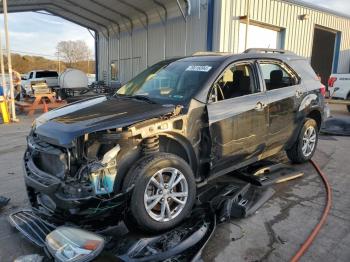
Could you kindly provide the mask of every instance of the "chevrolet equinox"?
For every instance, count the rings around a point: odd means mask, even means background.
[[[210,180],[276,154],[283,150],[294,164],[305,162],[313,156],[318,142],[318,133],[324,116],[324,89],[306,59],[287,51],[251,49],[239,55],[204,53],[188,57],[166,60],[151,66],[121,87],[114,95],[89,98],[46,113],[37,118],[27,139],[28,147],[24,156],[25,181],[30,202],[34,211],[40,216],[56,223],[67,221],[80,224],[92,222],[99,224],[106,220],[118,223],[122,218],[128,227],[150,232],[163,231],[172,228],[189,215],[195,202],[196,188]]]

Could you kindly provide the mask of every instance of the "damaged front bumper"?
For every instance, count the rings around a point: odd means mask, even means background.
[[[106,200],[93,197],[77,198],[70,198],[61,194],[57,191],[51,190],[53,191],[46,190],[45,193],[43,191],[39,191],[44,185],[37,182],[33,182],[32,178],[27,177],[26,181],[31,180],[27,185],[27,190],[32,209],[35,213],[45,220],[56,225],[61,225],[68,221],[73,224],[78,224],[83,228],[102,229],[111,225],[116,225],[123,219],[124,215],[130,195],[131,189],[125,193],[121,193],[116,195],[110,199]]]
[[[46,143],[36,143],[29,139],[28,144],[28,149],[24,156],[24,176],[29,200],[34,211],[46,220],[59,225],[67,221],[93,227],[103,227],[118,223],[123,217],[132,188],[123,193],[115,194],[112,189],[108,192],[104,187],[99,184],[98,173],[103,166],[109,165],[110,159],[105,158],[100,162],[93,163],[95,166],[88,170],[94,170],[92,174],[95,180],[87,181],[79,181],[73,178],[68,179],[64,179],[64,170],[65,166],[68,162],[64,153],[60,150]],[[56,176],[38,167],[37,163],[41,163],[44,161],[53,161],[57,172]],[[45,155],[46,159],[42,159],[40,153]],[[109,157],[115,157],[112,153]]]

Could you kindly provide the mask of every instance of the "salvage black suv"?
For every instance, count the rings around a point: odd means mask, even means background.
[[[56,223],[68,221],[82,225],[116,223],[123,219],[129,228],[137,228],[150,232],[162,231],[174,227],[190,214],[196,198],[196,189],[212,179],[278,153],[284,149],[292,162],[301,163],[311,159],[317,146],[318,134],[324,115],[324,89],[306,60],[289,52],[277,50],[249,50],[243,54],[231,55],[210,53],[163,61],[151,66],[123,86],[112,96],[100,96],[83,100],[49,112],[36,119],[28,139],[28,147],[24,157],[25,179],[29,198],[33,209],[38,215]]]

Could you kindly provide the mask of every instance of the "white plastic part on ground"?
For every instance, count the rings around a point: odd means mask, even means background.
[[[41,256],[37,254],[29,254],[31,255],[27,255],[21,256],[15,259],[14,262],[42,262],[43,260],[43,256]]]

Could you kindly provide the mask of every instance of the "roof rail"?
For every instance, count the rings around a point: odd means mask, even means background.
[[[191,55],[194,56],[210,56],[210,55],[214,56],[218,56],[233,55],[233,53],[227,52],[222,52],[206,51],[197,51],[199,52],[195,52]]]
[[[251,48],[246,50],[245,49],[244,53],[276,53],[285,54],[296,55],[295,53],[288,50],[281,49],[277,49],[261,48]]]

